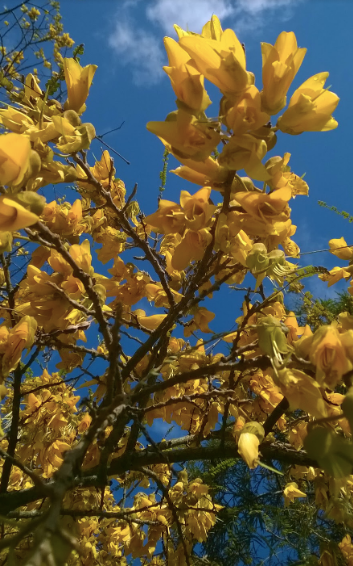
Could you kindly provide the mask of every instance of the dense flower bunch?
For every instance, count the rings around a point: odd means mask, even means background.
[[[328,131],[338,126],[332,115],[340,99],[324,87],[328,73],[320,73],[306,80],[292,95],[286,108],[289,89],[307,51],[298,47],[294,32],[281,32],[274,46],[262,43],[263,87],[258,91],[253,74],[246,69],[245,49],[231,29],[223,30],[215,15],[198,35],[176,27],[178,40],[164,39],[170,65],[164,67],[177,98],[177,107],[164,122],[149,122],[148,127],[181,164],[173,173],[198,186],[196,192],[181,191],[179,203],[161,199],[157,211],[144,218],[132,193],[128,198],[108,150],[90,166],[90,146],[96,135],[93,125],[82,121],[96,66],[82,67],[75,58],[62,59],[62,71],[68,94],[64,104],[48,96],[33,73],[27,76],[18,102],[0,110],[3,133],[0,137],[0,256],[1,264],[0,387],[2,415],[0,510],[7,517],[0,556],[9,551],[27,564],[42,563],[50,553],[58,564],[127,564],[130,557],[155,566],[189,564],[194,543],[205,541],[221,507],[213,502],[208,486],[198,477],[190,479],[178,463],[207,457],[240,456],[252,470],[268,458],[289,463],[284,492],[285,506],[305,495],[308,482],[314,486],[317,506],[337,521],[348,521],[343,508],[352,498],[353,447],[350,439],[352,422],[353,316],[342,312],[335,323],[312,332],[311,327],[299,327],[295,314],[285,310],[282,287],[300,276],[296,265],[286,259],[299,257],[289,203],[295,196],[308,194],[308,185],[288,167],[290,155],[266,156],[275,146],[278,132],[295,135],[310,131]],[[234,328],[215,335],[211,324],[217,315],[206,308],[220,288],[241,284],[247,276],[250,286]],[[178,426],[185,436],[171,441],[153,439],[157,420]],[[218,118],[208,118],[205,113],[211,102],[203,84],[206,78],[222,93]],[[52,197],[51,185],[73,183],[76,193],[72,203]],[[342,239],[329,242],[334,254],[352,263],[352,251]],[[350,265],[321,275],[331,283],[352,276]],[[29,260],[18,277],[12,260],[26,258],[16,244],[26,242]],[[131,262],[131,248],[143,251],[143,269]],[[275,292],[265,298],[263,286],[266,277],[277,285]],[[348,536],[341,543],[343,553],[350,556],[351,546]],[[145,311],[147,302],[153,305],[153,314]],[[262,302],[250,299],[259,292]],[[210,450],[204,440],[214,441]]]

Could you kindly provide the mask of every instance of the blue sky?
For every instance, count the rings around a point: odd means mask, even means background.
[[[103,139],[132,162],[130,166],[116,158],[117,175],[125,181],[128,192],[138,182],[138,201],[147,215],[156,209],[163,148],[162,143],[145,129],[148,120],[163,120],[169,112],[175,109],[175,97],[162,67],[167,61],[163,46],[163,36],[168,35],[174,37],[173,23],[197,32],[213,13],[220,17],[223,27],[232,27],[246,47],[248,69],[255,73],[257,86],[261,89],[261,40],[273,44],[281,31],[294,31],[300,47],[307,47],[307,54],[289,93],[315,73],[329,71],[328,85],[341,99],[334,115],[340,126],[332,132],[306,133],[299,136],[280,135],[277,145],[269,156],[291,152],[291,168],[299,175],[305,173],[310,189],[309,197],[298,197],[291,201],[293,223],[299,227],[294,238],[303,252],[325,248],[329,239],[344,236],[348,243],[353,243],[352,225],[335,214],[318,206],[317,201],[321,200],[353,214],[353,201],[348,173],[351,161],[351,135],[353,131],[353,115],[351,108],[353,77],[350,68],[353,52],[351,37],[351,22],[353,18],[353,4],[347,0],[103,0],[98,3],[94,0],[63,0],[61,10],[65,27],[77,43],[85,43],[85,53],[81,64],[96,63],[98,67],[88,101],[85,119],[93,122],[99,135],[125,122],[123,128]],[[167,199],[178,200],[181,189],[196,192],[197,186],[170,175],[164,195]],[[341,262],[328,253],[303,256],[300,263],[333,266]],[[329,289],[316,278],[309,282],[309,289],[326,297],[334,295],[336,288]],[[219,96],[209,83],[208,89],[214,104],[207,110],[208,116],[217,115]],[[95,140],[93,147],[94,154],[100,156],[101,144]],[[178,164],[171,160],[169,169]]]

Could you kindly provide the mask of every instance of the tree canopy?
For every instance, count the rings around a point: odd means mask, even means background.
[[[0,378],[1,411],[0,448],[0,564],[35,566],[135,564],[159,566],[240,563],[268,563],[353,564],[352,524],[353,452],[351,429],[353,422],[353,248],[342,238],[329,240],[330,252],[344,263],[334,268],[300,266],[300,249],[293,239],[297,228],[292,224],[290,200],[308,196],[309,186],[289,167],[290,154],[274,155],[277,137],[330,131],[339,125],[332,115],[340,99],[326,85],[327,71],[306,78],[303,62],[307,49],[298,47],[294,32],[281,32],[274,45],[262,43],[262,90],[256,88],[254,74],[247,69],[245,49],[232,29],[223,29],[216,15],[206,22],[200,34],[175,27],[178,39],[164,38],[169,63],[165,68],[177,101],[164,121],[150,121],[146,128],[164,144],[162,191],[155,187],[156,211],[146,217],[139,206],[137,186],[129,193],[118,175],[112,147],[96,157],[90,146],[97,137],[94,124],[83,121],[90,90],[100,87],[97,66],[84,60],[84,51],[63,29],[57,1],[38,5],[26,1],[0,13],[2,32],[0,84],[3,102],[0,112]],[[304,291],[307,279],[316,276],[332,285],[343,279],[350,284],[338,301],[325,302]],[[221,319],[219,296],[230,291],[243,310],[232,327],[213,332],[213,320]],[[172,172],[180,178],[180,202],[164,199],[169,154],[181,163]],[[217,115],[205,88],[205,79],[219,90]],[[303,298],[296,314],[287,307],[290,292]],[[307,79],[288,95],[297,73]],[[263,542],[264,553],[255,554],[253,541]],[[67,196],[58,198],[55,186],[64,185]]]

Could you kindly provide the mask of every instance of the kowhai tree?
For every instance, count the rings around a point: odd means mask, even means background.
[[[342,238],[329,241],[332,253],[347,263],[330,271],[300,268],[289,201],[309,194],[306,182],[289,168],[290,154],[272,155],[278,135],[330,130],[338,126],[332,115],[340,99],[324,86],[329,73],[319,73],[304,81],[287,102],[287,94],[306,54],[292,32],[281,32],[274,45],[262,43],[263,64],[262,91],[256,88],[254,74],[247,70],[244,48],[232,30],[223,30],[215,15],[198,35],[175,26],[179,41],[164,39],[169,62],[165,68],[178,101],[165,121],[151,121],[146,126],[181,164],[173,173],[197,186],[181,184],[180,203],[160,198],[157,211],[145,217],[136,202],[136,188],[128,194],[107,149],[95,160],[90,146],[97,136],[93,124],[83,121],[89,90],[99,85],[99,70],[92,64],[81,66],[82,48],[74,49],[71,55],[61,51],[73,47],[71,38],[64,34],[57,16],[52,29],[49,9],[26,2],[1,17],[21,11],[20,36],[44,13],[42,42],[54,43],[54,61],[39,53],[51,75],[46,78],[33,70],[24,76],[16,65],[22,56],[16,56],[2,68],[2,84],[7,103],[0,111],[0,257],[1,265],[0,388],[2,404],[0,508],[1,512],[0,564],[40,565],[150,564],[172,566],[198,564],[197,544],[205,542],[228,501],[217,503],[206,480],[186,472],[186,463],[241,458],[254,479],[259,468],[264,468],[272,480],[281,474],[280,496],[288,507],[298,499],[315,496],[314,508],[342,526],[342,541],[333,548],[324,542],[315,562],[334,564],[339,555],[352,563],[351,520],[353,449],[352,436],[353,315],[339,312],[327,325],[299,327],[296,316],[285,308],[285,291],[317,271],[330,285],[341,279],[352,281],[353,251]],[[217,295],[230,287],[243,296],[242,311],[233,328],[214,334],[211,323],[217,315]],[[211,103],[204,85],[205,78],[220,91],[218,118],[207,118],[206,111]],[[160,421],[176,426],[177,436],[168,441],[157,434]],[[74,199],[55,198],[54,186],[65,183]],[[154,306],[152,315],[141,308],[149,302]],[[274,283],[274,292],[267,292],[267,279]]]

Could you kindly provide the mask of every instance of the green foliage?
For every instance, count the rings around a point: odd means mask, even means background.
[[[305,292],[297,303],[294,310],[300,325],[303,326],[307,324],[314,330],[324,324],[330,324],[337,319],[338,315],[342,312],[348,312],[349,314],[353,314],[353,298],[347,291],[337,292],[337,299],[313,299],[313,295],[309,292]]]

